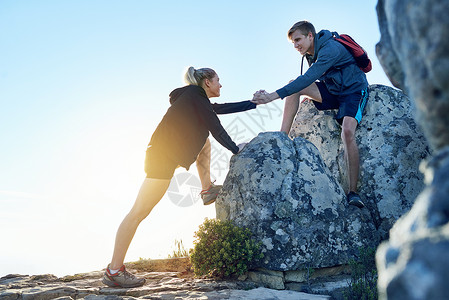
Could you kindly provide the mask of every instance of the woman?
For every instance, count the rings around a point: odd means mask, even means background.
[[[210,178],[210,144],[208,137],[209,131],[217,141],[235,155],[244,147],[235,144],[224,129],[217,117],[217,113],[229,113],[247,110],[255,108],[257,104],[247,101],[224,104],[211,104],[209,98],[220,96],[220,90],[222,86],[215,71],[209,68],[195,69],[191,66],[185,74],[185,80],[188,85],[174,90],[170,95],[170,107],[154,132],[147,149],[145,163],[145,171],[147,175],[141,187],[136,200],[131,210],[121,223],[117,232],[113,257],[105,272],[102,282],[108,286],[128,288],[140,286],[145,283],[145,278],[138,278],[126,270],[123,264],[126,253],[138,226],[142,220],[146,218],[165,193],[176,168],[181,166],[188,169],[195,160],[203,190],[201,194],[205,205],[214,202],[221,186],[212,185]]]

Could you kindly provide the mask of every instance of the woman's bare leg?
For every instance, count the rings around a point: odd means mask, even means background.
[[[170,183],[171,180],[146,178],[142,184],[136,200],[131,210],[122,222],[117,231],[113,256],[110,266],[110,269],[120,269],[124,262],[125,256],[139,224],[144,219],[145,219],[154,207],[161,199],[165,193]]]
[[[211,156],[211,144],[209,139],[207,139],[202,149],[198,155],[196,162],[196,164],[201,183],[203,191],[209,188],[211,184],[210,170]]]

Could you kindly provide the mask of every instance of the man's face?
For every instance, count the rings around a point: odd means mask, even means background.
[[[309,32],[307,36],[302,34],[298,29],[291,34],[291,39],[294,46],[301,54],[301,55],[305,55],[307,53],[313,55],[313,49],[314,51],[313,44],[313,36],[311,32]]]

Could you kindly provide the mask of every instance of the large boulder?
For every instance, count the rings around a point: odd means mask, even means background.
[[[429,148],[422,132],[414,120],[414,107],[408,97],[399,90],[381,85],[370,85],[369,90],[369,96],[362,120],[356,131],[356,139],[359,147],[360,161],[360,177],[358,186],[359,191],[373,218],[382,238],[387,238],[389,230],[397,219],[410,209],[416,197],[424,187],[423,176],[419,169],[420,161],[429,155]],[[291,137],[302,137],[312,142],[319,150],[326,164],[330,169],[333,175],[342,185],[346,192],[348,187],[343,145],[341,141],[341,127],[335,120],[336,110],[324,111],[318,111],[311,102],[303,102],[300,107],[290,133]]]
[[[418,122],[422,126],[431,147],[435,150],[426,166],[422,168],[426,176],[426,187],[419,196],[410,212],[399,220],[392,229],[390,240],[379,247],[376,258],[379,271],[379,290],[381,299],[446,299],[449,292],[449,186],[449,100],[449,20],[449,2],[445,0],[379,0],[377,7],[381,32],[381,40],[377,46],[380,60],[386,72],[393,81],[406,90],[418,108]]]
[[[249,228],[263,244],[264,259],[258,266],[271,270],[285,271],[327,267],[345,264],[358,252],[359,247],[376,247],[379,242],[379,236],[372,218],[367,209],[359,209],[347,204],[345,194],[340,185],[324,163],[317,148],[310,142],[302,138],[290,139],[286,134],[278,132],[269,132],[260,134],[249,143],[240,154],[232,157],[229,172],[224,183],[222,191],[216,201],[217,218],[224,220],[233,220],[237,225]]]
[[[419,170],[419,162],[430,153],[423,135],[413,119],[413,107],[409,99],[400,90],[380,85],[374,85],[369,88],[370,93],[363,120],[358,128],[356,137],[360,148],[361,164],[360,191],[368,207],[361,210],[346,203],[346,170],[340,134],[341,128],[335,120],[335,111],[318,111],[313,104],[305,102],[301,106],[289,136],[279,132],[261,133],[247,145],[240,154],[232,157],[229,171],[216,204],[217,218],[227,220],[233,220],[237,225],[250,228],[258,240],[262,242],[265,256],[259,267],[277,271],[290,271],[311,268],[324,268],[347,264],[358,252],[359,248],[376,247],[387,235],[394,222],[411,208],[416,197],[424,186],[423,177]]]

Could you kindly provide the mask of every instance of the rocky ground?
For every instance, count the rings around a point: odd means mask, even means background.
[[[202,278],[195,278],[190,269],[188,259],[183,258],[179,259],[157,260],[143,260],[138,262],[127,264],[127,268],[134,273],[146,278],[146,283],[143,287],[127,289],[110,288],[100,283],[104,271],[97,271],[67,276],[59,278],[53,275],[22,275],[12,274],[0,278],[0,300],[27,299],[39,300],[56,299],[62,300],[77,299],[103,299],[107,300],[124,299],[255,299],[309,300],[330,299],[330,296],[308,294],[300,292],[285,290],[274,290],[259,286],[243,277],[235,280],[217,280]]]

